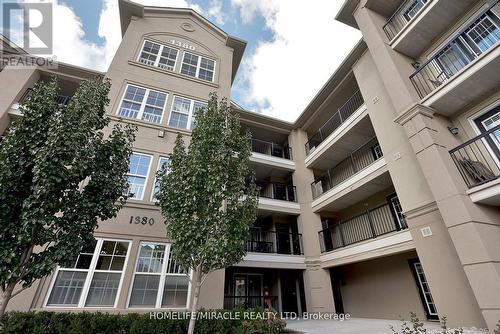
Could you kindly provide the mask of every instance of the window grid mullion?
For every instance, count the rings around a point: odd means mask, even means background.
[[[166,273],[168,262],[169,256],[170,258],[170,253],[171,245],[167,244],[165,248],[164,259],[160,275],[160,279],[158,289],[158,291],[156,303],[156,308],[161,308],[162,306],[163,291],[166,277]]]
[[[201,61],[202,57],[198,55],[198,61],[196,71],[196,78],[199,78],[199,73],[201,66]]]
[[[191,129],[192,123],[193,114],[194,110],[193,111],[194,107],[195,101],[190,99],[190,106],[188,116],[187,129]]]
[[[164,46],[163,44],[159,44],[160,48],[159,49],[159,53],[158,51],[157,57],[155,61],[154,66],[157,67],[159,66],[160,58],[161,60],[161,55],[163,51]]]
[[[103,242],[103,238],[98,238],[96,244],[92,260],[88,270],[88,272],[85,283],[84,284],[78,305],[79,308],[84,308],[85,304],[90,287],[90,286],[94,273],[98,260],[101,249]]]
[[[145,93],[142,103],[141,101],[141,106],[138,114],[136,119],[141,120],[142,120],[142,118],[146,104],[146,102],[149,96],[150,91],[151,90],[147,88],[143,88],[145,89]]]

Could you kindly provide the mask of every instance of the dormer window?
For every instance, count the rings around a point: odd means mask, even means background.
[[[138,61],[146,65],[158,67],[162,69],[170,71],[174,71],[177,58],[178,54],[178,50],[170,47],[149,41],[145,41],[141,52]]]

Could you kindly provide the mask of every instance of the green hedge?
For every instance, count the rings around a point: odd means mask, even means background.
[[[6,313],[1,321],[0,334],[124,334],[147,334],[151,333],[186,334],[189,320],[151,319],[149,313],[145,314],[130,313],[126,314],[91,313],[87,312],[75,313],[49,312],[44,311],[40,312],[12,312]],[[252,334],[256,333],[277,334],[282,332],[285,326],[284,321],[278,319],[258,320],[218,320],[198,319],[196,325],[195,334]],[[252,314],[259,312],[258,310],[251,310]],[[228,311],[216,311],[220,312],[230,312]]]

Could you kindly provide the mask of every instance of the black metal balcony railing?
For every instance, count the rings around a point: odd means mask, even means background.
[[[257,184],[260,188],[260,197],[293,202],[297,202],[297,196],[296,187],[290,184],[274,182],[267,182],[265,183],[257,182]]]
[[[318,130],[318,131],[311,136],[308,141],[305,145],[306,155],[308,155],[322,142],[332,133],[343,123],[357,110],[364,104],[364,100],[362,95],[360,91],[358,90],[340,107],[337,110]]]
[[[381,236],[385,234],[405,229],[407,228],[406,222],[403,216],[395,217],[391,208],[391,204],[387,203],[372,209],[341,222],[319,232],[319,236],[321,252],[326,252]]]
[[[286,145],[281,145],[271,142],[255,139],[251,139],[252,151],[258,153],[276,157],[290,160],[293,159],[292,154],[292,148]]]
[[[357,149],[346,158],[330,169],[326,171],[326,174],[316,179],[311,184],[313,198],[315,199],[332,188],[351,177],[360,171],[384,156],[376,137],[374,137]]]
[[[392,40],[404,27],[408,25],[413,18],[423,9],[426,4],[432,2],[432,0],[407,0],[402,3],[389,19],[383,27],[383,29],[387,36],[389,40]]]
[[[500,177],[500,124],[486,132],[458,146],[450,151],[451,156],[455,164],[468,187],[471,188],[494,180]]]
[[[259,307],[260,308],[278,310],[278,297],[276,296],[230,296],[226,295],[224,298],[224,309],[232,309],[239,305],[242,305],[248,308],[255,308]]]
[[[421,98],[426,96],[452,78],[481,55],[485,53],[496,45],[500,39],[500,19],[493,13],[493,7],[497,6],[496,10],[500,10],[499,1],[496,1],[490,8],[484,11],[469,25],[460,31],[442,48],[431,58],[417,69],[418,70],[410,76],[410,80]]]
[[[246,245],[246,252],[271,253],[293,255],[302,255],[302,235],[299,233],[278,232],[274,231],[263,231],[258,228],[250,228],[249,234]]]

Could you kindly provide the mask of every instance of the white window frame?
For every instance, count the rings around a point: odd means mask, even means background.
[[[131,250],[132,241],[124,239],[104,238],[98,237],[96,239],[96,244],[91,262],[88,269],[65,268],[58,266],[54,272],[47,292],[43,303],[43,307],[53,309],[69,308],[102,309],[100,308],[111,309],[116,308],[119,300],[128,263]],[[77,306],[69,305],[48,305],[48,301],[53,289],[57,278],[60,271],[81,272],[87,272],[87,276],[81,292],[79,301]],[[119,273],[121,274],[114,306],[85,306],[88,294],[93,277],[96,272],[98,273],[103,272]],[[104,241],[119,242],[124,242],[128,244],[127,251],[125,258],[123,267],[121,271],[111,270],[96,270],[96,268],[100,253]]]
[[[167,101],[170,93],[155,89],[151,89],[146,87],[131,83],[127,83],[123,93],[118,107],[116,112],[116,116],[128,119],[132,119],[138,121],[145,122],[151,124],[162,124],[164,116],[166,109]],[[162,108],[162,112],[159,123],[156,123],[142,119],[146,106],[150,106],[147,104],[147,100],[151,91],[164,94],[166,95],[164,104]],[[138,112],[137,117],[133,118],[120,115],[121,108],[124,101],[135,104],[139,104],[139,102],[125,99],[126,94],[129,87],[134,87],[145,90],[145,94]],[[160,108],[157,106],[151,106],[155,108]]]
[[[163,70],[171,72],[175,72],[177,67],[178,60],[181,53],[182,52],[178,49],[169,45],[165,45],[148,39],[145,39],[142,44],[140,51],[137,58],[137,62],[138,62],[147,66],[152,66],[160,69]],[[141,62],[141,56],[143,52],[146,42],[152,43],[160,46],[159,51],[156,57],[155,61],[153,65],[151,65]],[[159,66],[160,61],[163,50],[166,47],[177,51],[177,55],[175,60],[174,61],[174,65],[172,70],[164,68]]]
[[[482,134],[481,130],[478,127],[475,122],[476,119],[496,108],[500,107],[500,99],[498,99],[491,103],[490,103],[476,112],[472,115],[467,118],[470,125],[476,134],[477,137]],[[488,142],[484,137],[481,141],[482,141],[491,156],[496,164],[500,169],[500,160],[497,158],[495,153]]]
[[[212,84],[215,80],[217,62],[216,60],[193,52],[183,51],[182,57],[181,64],[179,68],[179,73],[186,76],[190,77],[192,77],[186,74],[182,74],[182,66],[184,63],[184,58],[186,53],[192,55],[194,55],[198,57],[198,61],[196,67],[196,73],[195,78],[208,82],[212,82]],[[214,62],[213,76],[211,81],[199,78],[199,72],[201,68],[201,62],[202,58],[209,60]],[[193,66],[195,66],[191,64],[187,65]]]
[[[158,202],[155,198],[156,193],[155,192],[156,184],[158,180],[157,176],[155,175],[152,189],[151,194],[151,202]],[[161,163],[162,159],[165,159],[167,161],[164,163],[169,163],[170,159],[170,157],[168,156],[159,156],[158,162],[157,165],[156,173],[159,171],[162,165]]]
[[[147,174],[145,177],[142,175],[136,174],[132,174],[128,172],[126,174],[127,178],[129,176],[144,178],[145,178],[144,189],[144,190],[141,197],[139,198],[128,198],[131,200],[137,200],[139,201],[144,199],[146,191],[148,179],[150,174],[153,157],[153,155],[133,151],[131,155],[139,155],[146,156],[150,157]],[[129,169],[130,167],[130,162],[129,164]],[[129,188],[128,191],[130,190]]]
[[[175,310],[190,309],[191,297],[192,281],[193,273],[191,270],[187,276],[189,276],[187,298],[185,307],[162,307],[162,299],[163,297],[165,280],[168,274],[167,272],[168,263],[171,253],[171,248],[172,244],[163,242],[141,240],[138,247],[136,259],[130,284],[126,306],[127,309],[171,309]],[[161,275],[158,288],[158,292],[156,297],[155,306],[153,307],[143,306],[145,307],[137,306],[130,306],[130,301],[134,283],[136,275],[143,275],[141,274],[152,275]],[[136,271],[142,244],[153,244],[164,245],[165,247],[164,259],[160,273],[150,273],[138,272]]]
[[[194,108],[195,102],[201,103],[207,105],[208,105],[208,102],[206,102],[189,98],[184,96],[178,95],[173,95],[173,98],[169,116],[168,123],[167,121],[169,127],[191,131],[192,129],[192,124],[194,117]],[[187,123],[186,128],[180,128],[173,126],[170,125],[170,122],[173,112],[180,113],[178,112],[173,110],[175,103],[176,96],[177,97],[189,100],[190,102],[190,106],[189,110]]]

